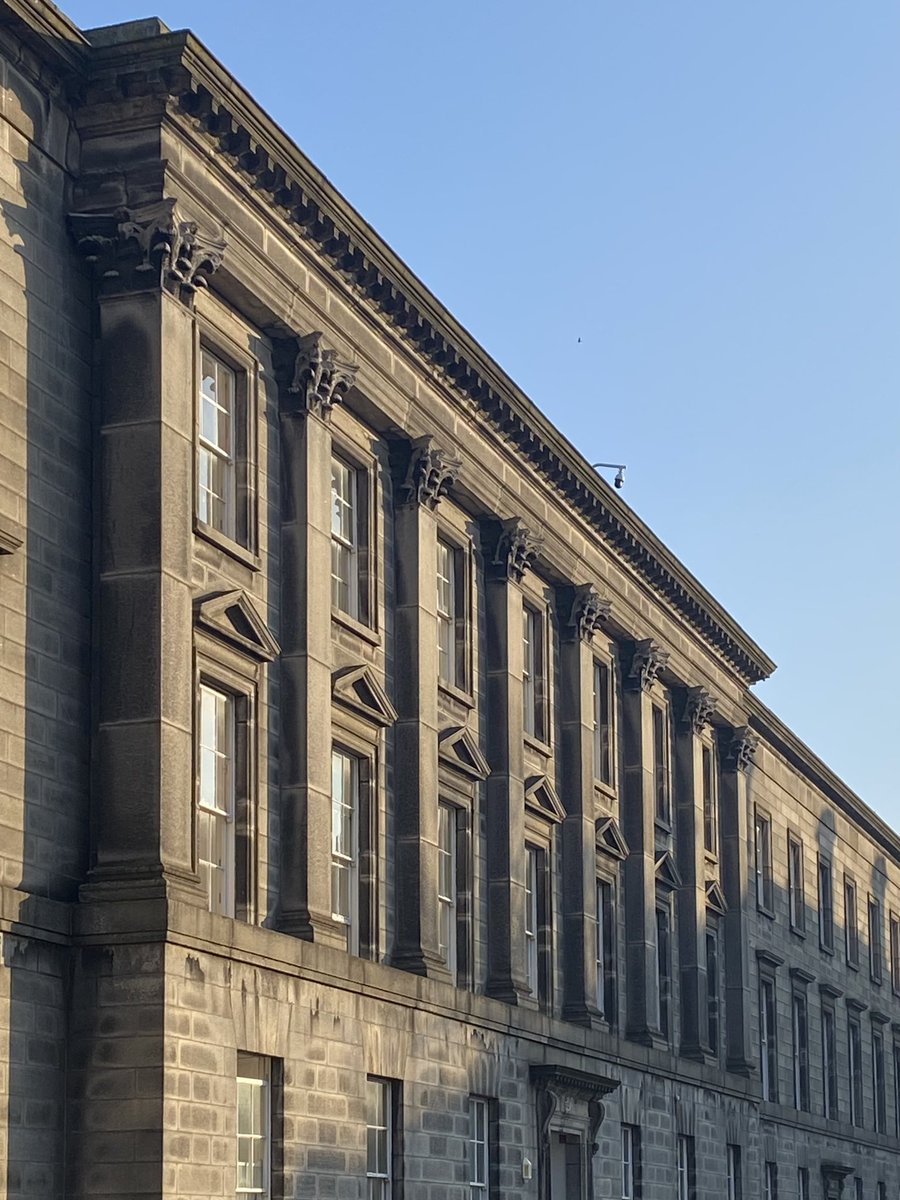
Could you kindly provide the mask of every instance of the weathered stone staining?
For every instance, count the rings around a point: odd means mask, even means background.
[[[608,487],[203,47],[152,19],[82,33],[52,5],[9,0],[0,19],[0,300],[0,865],[0,1079],[3,1083],[0,1170],[10,1197],[406,1196],[406,1200],[666,1200],[721,1196],[896,1196],[900,1174],[900,840],[752,694],[775,665]]]

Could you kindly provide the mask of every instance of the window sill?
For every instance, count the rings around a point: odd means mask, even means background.
[[[846,960],[846,966],[851,970],[858,972],[860,967],[858,962],[854,962],[850,960]]]
[[[805,940],[807,935],[805,929],[791,923],[790,927],[790,931],[794,936]]]
[[[771,920],[775,920],[775,913],[773,909],[761,903],[757,902],[757,912]]]
[[[820,952],[827,954],[830,956],[834,956],[835,952],[834,947],[830,947],[820,941],[819,946]]]
[[[194,522],[194,533],[253,571],[259,571],[261,567],[261,561],[258,555],[249,549],[241,545],[225,534],[195,517]]]
[[[545,757],[550,757],[552,754],[552,748],[551,744],[532,734],[524,732],[523,737],[524,744]]]
[[[594,782],[594,794],[600,796],[608,805],[615,805],[618,801],[618,793],[614,786],[595,779]]]
[[[672,822],[657,815],[654,818],[654,823],[656,830],[662,833],[667,837],[671,837],[673,832]]]
[[[381,637],[377,630],[373,629],[338,609],[332,607],[331,612],[332,621],[342,626],[350,632],[374,646],[381,646]]]
[[[473,694],[446,681],[439,679],[438,684],[439,691],[468,708],[473,709],[475,706],[475,699]]]
[[[704,858],[707,865],[714,868],[718,868],[718,855],[714,852],[704,848]]]

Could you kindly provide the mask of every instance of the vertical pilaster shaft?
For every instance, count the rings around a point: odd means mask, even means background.
[[[193,718],[191,564],[191,523],[193,488],[193,323],[190,310],[160,287],[101,297],[99,308],[101,342],[98,601],[100,617],[99,714],[92,836],[93,866],[86,896],[159,894],[179,887],[198,898],[200,893],[192,867],[192,730]]]
[[[755,1069],[751,1038],[750,958],[747,924],[748,886],[748,810],[747,777],[756,743],[754,735],[744,728],[735,731],[731,741],[724,749],[721,779],[722,873],[727,912],[724,918],[725,948],[727,1070],[748,1075]]]

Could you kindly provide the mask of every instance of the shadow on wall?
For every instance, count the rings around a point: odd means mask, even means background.
[[[25,544],[0,566],[0,613],[7,613],[4,663],[15,686],[2,709],[12,803],[5,802],[1,846],[4,885],[18,889],[18,907],[2,915],[14,922],[3,938],[3,969],[8,985],[8,1044],[0,1046],[0,1058],[8,1055],[6,1196],[61,1198],[65,1192],[67,1028],[72,966],[66,943],[69,909],[87,865],[90,726],[91,438],[89,289],[68,241],[65,216],[68,191],[64,162],[75,146],[66,116],[5,57],[13,39],[5,29],[2,47],[2,136],[0,140],[0,339],[4,347],[0,428],[5,463],[11,458],[12,488],[19,492]]]

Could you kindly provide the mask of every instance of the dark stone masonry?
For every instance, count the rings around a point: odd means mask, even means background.
[[[751,693],[775,665],[507,377],[193,36],[148,20],[83,32],[44,0],[0,2],[0,1196],[49,1200],[113,1197],[423,1200],[897,1200],[900,1178],[900,839]]]

